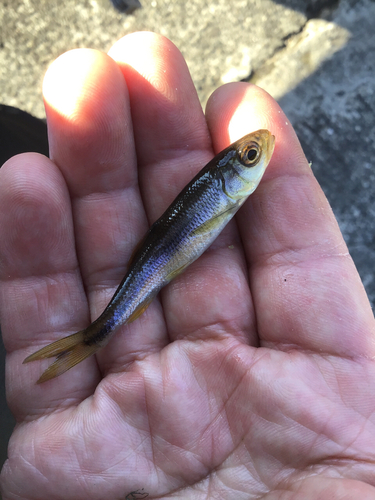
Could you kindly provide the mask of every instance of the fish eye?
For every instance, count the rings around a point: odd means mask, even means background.
[[[239,152],[239,161],[246,166],[253,166],[258,162],[260,155],[260,151],[259,146],[255,143],[253,143],[246,146],[242,149]]]

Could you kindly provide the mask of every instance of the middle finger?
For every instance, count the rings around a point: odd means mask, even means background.
[[[164,211],[186,184],[214,156],[207,124],[195,88],[182,55],[168,39],[153,33],[136,33],[123,38],[111,49],[110,54],[119,64],[125,77],[129,91],[138,161],[141,193],[150,223],[154,222]],[[233,221],[225,229],[209,250],[161,292],[162,301],[170,339],[187,338],[201,338],[231,334],[247,340],[254,328],[254,318],[248,285],[244,258],[236,225]]]

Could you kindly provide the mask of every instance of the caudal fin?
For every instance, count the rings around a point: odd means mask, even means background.
[[[99,345],[87,345],[84,340],[84,331],[80,331],[52,343],[39,350],[25,359],[22,363],[27,363],[33,361],[52,357],[56,356],[56,360],[45,370],[37,382],[39,384],[56,377],[62,374],[68,370],[93,354],[99,349]]]

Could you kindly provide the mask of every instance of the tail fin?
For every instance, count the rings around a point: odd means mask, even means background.
[[[27,363],[33,361],[52,357],[56,356],[56,360],[45,370],[37,382],[39,384],[56,377],[62,374],[68,370],[93,354],[101,347],[97,345],[89,345],[84,342],[84,330],[78,332],[56,341],[48,345],[26,358],[22,363]]]

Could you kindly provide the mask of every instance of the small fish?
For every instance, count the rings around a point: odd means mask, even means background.
[[[93,354],[108,343],[111,336],[120,326],[133,321],[141,315],[161,289],[201,255],[216,238],[247,198],[257,187],[271,158],[274,149],[275,137],[267,130],[259,130],[245,136],[229,146],[212,159],[181,192],[158,220],[152,225],[129,263],[128,271],[105,310],[93,323],[83,330],[51,343],[25,359],[24,363],[45,358],[56,357],[55,361],[43,373],[37,383],[41,383],[60,375]]]

